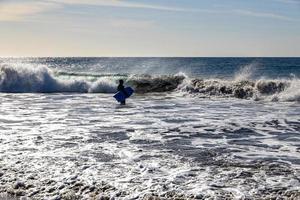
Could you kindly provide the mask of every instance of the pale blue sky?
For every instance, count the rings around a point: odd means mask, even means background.
[[[300,56],[300,0],[0,0],[0,56]]]

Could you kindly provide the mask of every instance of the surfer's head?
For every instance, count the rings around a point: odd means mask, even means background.
[[[119,81],[120,86],[121,84],[122,86],[124,82],[121,78]]]

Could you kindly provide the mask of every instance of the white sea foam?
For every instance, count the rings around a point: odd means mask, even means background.
[[[299,195],[300,183],[298,178],[300,166],[299,145],[299,108],[290,102],[268,102],[259,103],[237,99],[203,99],[175,96],[171,93],[137,95],[128,100],[128,105],[123,107],[117,105],[110,94],[24,94],[0,93],[1,104],[0,131],[0,175],[0,193],[7,190],[14,194],[24,194],[39,199],[51,199],[58,195],[62,198],[92,198],[96,191],[100,194],[121,199],[142,198],[156,194],[162,198],[203,198],[220,199],[226,196],[230,199],[247,198],[275,198]]]
[[[273,95],[272,99],[275,99],[283,101],[295,101],[300,102],[300,80],[296,78],[292,78],[294,79],[290,82],[290,86],[280,93]]]

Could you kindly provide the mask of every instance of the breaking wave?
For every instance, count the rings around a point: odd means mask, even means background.
[[[194,79],[180,86],[180,90],[185,91],[191,94],[210,96],[235,97],[235,98],[259,100],[266,99],[273,101],[300,101],[300,82],[298,79],[286,80],[267,80],[263,79],[254,81],[251,80],[235,81],[211,79],[207,80],[199,79]]]
[[[216,79],[209,79],[189,78],[183,73],[175,75],[165,76],[136,75],[112,74],[95,74],[59,72],[54,72],[46,67],[15,67],[5,65],[0,67],[0,92],[17,93],[61,93],[65,92],[84,93],[112,93],[116,92],[117,83],[118,79],[122,78],[126,80],[126,84],[132,86],[137,93],[162,92],[170,92],[174,91],[181,92],[195,96],[210,97],[231,97],[243,99],[248,99],[259,100],[266,99],[272,101],[296,101],[300,102],[300,81],[295,77],[288,79],[269,79],[252,80],[244,75],[242,79],[240,76],[232,80]]]
[[[55,77],[54,73],[47,67],[34,67],[36,68],[22,67],[0,66],[0,91],[3,92],[17,93],[26,92],[48,93],[61,92],[70,92],[85,93],[89,92],[110,93],[115,92],[115,83],[101,79],[97,81],[93,82],[82,79],[66,79]]]

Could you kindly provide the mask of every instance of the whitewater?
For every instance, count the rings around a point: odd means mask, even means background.
[[[300,103],[300,59],[296,58],[127,58],[1,58],[0,66],[0,199],[182,199],[300,199]],[[125,79],[125,85],[133,87],[136,92],[127,102],[126,106],[119,105],[113,98],[119,79]]]

